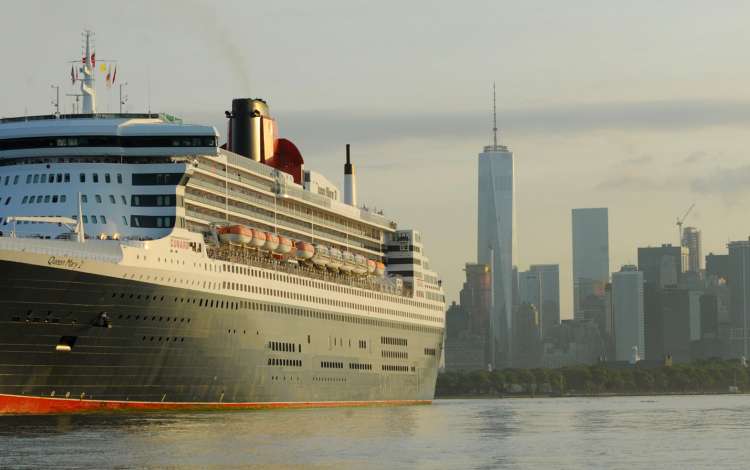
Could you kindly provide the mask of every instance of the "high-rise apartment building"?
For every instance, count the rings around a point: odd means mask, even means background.
[[[643,274],[634,266],[622,266],[620,271],[612,274],[612,305],[614,320],[615,350],[615,359],[619,361],[629,361],[633,356],[633,348],[637,348],[640,357],[645,357],[646,351],[644,313],[644,287]]]
[[[733,338],[740,340],[744,343],[746,338],[750,335],[750,240],[746,241],[733,241],[728,244],[729,267],[730,289],[730,314],[733,333]],[[744,354],[745,345],[743,343],[742,348]]]
[[[609,245],[608,208],[580,208],[572,210],[572,239],[573,261],[574,303],[574,318],[583,319],[585,306],[589,297],[602,298],[604,293],[604,287],[609,279]]]
[[[515,234],[514,221],[514,161],[512,152],[504,145],[489,145],[478,155],[478,226],[477,259],[479,263],[490,265],[492,274],[493,304],[490,322],[494,360],[493,366],[497,368],[499,364],[509,365],[511,354],[513,287],[513,251]]]
[[[701,242],[701,231],[694,227],[686,227],[683,229],[682,242],[682,246],[688,249],[688,260],[687,271],[696,273],[701,271],[703,267],[703,262]]]

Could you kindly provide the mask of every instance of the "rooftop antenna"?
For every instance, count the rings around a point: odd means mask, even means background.
[[[493,150],[498,151],[498,142],[497,135],[498,127],[497,129],[496,108],[496,86],[493,80]]]

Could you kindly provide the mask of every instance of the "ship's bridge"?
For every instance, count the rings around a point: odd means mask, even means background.
[[[49,115],[0,119],[0,162],[7,164],[30,158],[115,156],[120,157],[162,157],[208,155],[218,155],[218,131],[212,126],[185,124],[179,119],[165,114],[74,114],[70,115]]]

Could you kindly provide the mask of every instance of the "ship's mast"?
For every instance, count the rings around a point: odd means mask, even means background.
[[[91,114],[96,113],[95,85],[95,75],[94,64],[92,60],[92,46],[91,41],[94,34],[91,30],[87,30],[83,32],[85,39],[85,53],[82,70],[83,76],[81,80],[81,92],[83,99],[82,113],[87,114]]]

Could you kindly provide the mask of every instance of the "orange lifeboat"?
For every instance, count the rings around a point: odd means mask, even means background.
[[[220,240],[225,243],[242,244],[249,244],[253,238],[253,230],[247,227],[240,225],[231,225],[218,228],[217,232]]]
[[[253,236],[252,240],[251,245],[257,248],[260,248],[264,246],[266,242],[266,236],[264,232],[253,228],[252,233],[253,231]]]
[[[279,244],[279,238],[275,233],[265,232],[266,241],[264,245],[264,249],[273,252],[278,248]]]
[[[274,252],[281,254],[289,254],[292,250],[293,242],[289,239],[285,237],[278,235],[278,245]]]
[[[378,277],[383,277],[385,273],[385,267],[384,263],[380,262],[376,262],[375,273]]]
[[[301,241],[296,242],[296,255],[297,259],[304,260],[309,260],[313,257],[315,253],[315,249],[312,244]]]

